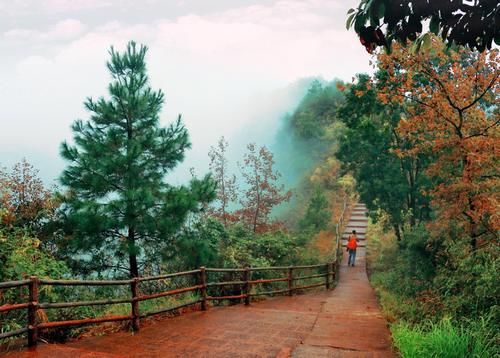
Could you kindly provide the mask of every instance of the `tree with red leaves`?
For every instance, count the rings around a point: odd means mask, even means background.
[[[400,156],[413,156],[426,153],[436,159],[426,173],[435,179],[437,184],[431,192],[433,206],[437,214],[435,222],[436,230],[454,227],[471,239],[471,246],[474,250],[480,241],[498,240],[498,232],[500,228],[498,158],[500,143],[500,114],[499,110],[500,82],[500,55],[497,49],[480,53],[464,49],[447,50],[438,37],[432,37],[431,50],[415,53],[401,46],[395,46],[392,55],[383,54],[379,55],[379,66],[388,76],[387,82],[380,86],[379,99],[384,103],[405,103],[407,110],[405,117],[399,123],[398,132],[410,144],[409,149],[398,151]]]
[[[38,231],[44,220],[53,215],[56,208],[58,206],[51,192],[46,189],[42,181],[38,176],[38,171],[29,163],[25,159],[14,165],[12,171],[8,173],[0,169],[0,224],[7,226],[23,226]]]
[[[274,162],[273,155],[265,146],[261,147],[258,151],[254,142],[247,145],[248,152],[244,155],[244,164],[241,168],[242,174],[246,182],[247,186],[243,200],[241,200],[242,208],[237,213],[244,224],[255,233],[261,233],[274,230],[280,227],[280,223],[270,221],[270,215],[273,209],[282,203],[290,200],[292,194],[291,191],[285,191],[284,185],[279,185],[278,181],[281,176],[281,174],[273,169]]]

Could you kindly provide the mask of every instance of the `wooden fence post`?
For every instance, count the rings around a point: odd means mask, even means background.
[[[293,268],[291,265],[288,269],[288,295],[291,296],[293,295]]]
[[[132,301],[132,326],[134,331],[139,331],[140,327],[140,321],[139,302],[137,299],[139,296],[139,288],[138,290],[139,281],[137,277],[136,277],[131,281]]]
[[[251,272],[249,267],[246,267],[244,272],[244,276],[243,279],[245,282],[245,287],[244,291],[246,296],[244,301],[246,306],[250,304],[250,298],[251,286],[249,282],[250,278]]]
[[[201,304],[201,309],[204,311],[208,310],[207,309],[207,296],[206,275],[206,271],[205,267],[200,267],[199,285],[201,285],[201,297],[202,295]]]
[[[39,282],[37,276],[31,276],[29,286],[29,296],[28,319],[28,346],[32,347],[37,345],[38,331],[36,321],[36,314],[38,307],[39,294],[38,290]]]
[[[325,266],[326,270],[325,283],[326,289],[329,290],[330,288],[330,263],[327,263]]]

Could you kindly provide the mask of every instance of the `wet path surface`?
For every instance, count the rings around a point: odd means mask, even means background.
[[[357,252],[355,267],[347,267],[347,254],[344,250],[344,256],[340,271],[340,279],[337,287],[330,294],[318,315],[318,318],[311,332],[302,344],[293,351],[292,356],[297,358],[322,357],[394,357],[391,347],[390,332],[378,306],[374,292],[369,283],[366,271],[366,251],[364,243],[367,223],[364,207],[360,205],[355,208],[346,230],[350,232],[355,229],[357,233],[363,232]]]
[[[312,329],[323,304],[331,293],[323,290],[316,293],[290,297],[281,297],[251,304],[251,306],[238,305],[220,308],[212,308],[205,312],[194,312],[157,322],[135,334],[128,332],[117,333],[99,337],[88,338],[62,345],[48,345],[39,343],[37,349],[8,355],[10,357],[83,357],[87,358],[94,357],[275,357],[279,355],[285,357],[308,336]]]
[[[341,269],[339,285],[332,291],[320,291],[294,297],[281,297],[253,303],[249,306],[239,305],[221,308],[212,308],[205,312],[194,312],[156,322],[137,333],[125,332],[99,337],[87,338],[62,345],[40,344],[36,349],[8,354],[7,357],[33,358],[38,357],[86,358],[109,357],[296,357],[392,357],[389,331],[377,305],[374,293],[366,277],[364,248],[359,248],[355,267],[346,267],[346,254]],[[367,226],[360,218],[365,217],[361,207],[352,214],[357,221],[349,222],[357,227]]]

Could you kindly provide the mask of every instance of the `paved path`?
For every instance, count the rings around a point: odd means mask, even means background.
[[[291,357],[303,358],[326,357],[392,357],[389,332],[377,306],[374,293],[366,277],[364,248],[358,250],[356,267],[346,267],[345,258],[341,268],[339,285],[332,291],[320,291],[298,296],[277,298],[253,303],[249,306],[239,305],[221,308],[213,308],[206,312],[194,312],[160,321],[143,329],[139,333],[122,332],[100,337],[88,338],[62,345],[48,345],[40,344],[36,350],[17,352],[7,356],[24,358],[45,357],[69,358],[128,357]]]
[[[317,320],[311,332],[302,344],[293,351],[292,356],[297,358],[322,357],[394,357],[391,348],[390,334],[386,322],[379,309],[374,292],[369,283],[366,271],[366,252],[363,235],[361,241],[362,247],[357,249],[356,266],[351,268],[347,266],[347,256],[346,252],[340,269],[340,279],[338,285],[329,296],[318,315]],[[364,214],[365,210],[364,206],[358,204],[355,208],[346,230],[366,233],[367,218]]]

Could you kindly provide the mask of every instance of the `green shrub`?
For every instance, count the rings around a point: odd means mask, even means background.
[[[455,324],[449,319],[444,319],[437,323],[430,322],[426,324],[412,326],[405,323],[398,323],[392,327],[392,332],[395,345],[403,358],[418,358],[422,357],[451,358],[475,357],[480,358],[496,357],[500,353],[491,338],[491,332],[484,320],[476,321],[468,327]]]
[[[445,264],[438,269],[433,283],[436,293],[442,296],[443,310],[457,318],[469,318],[482,316],[497,313],[497,319],[500,320],[498,307],[500,306],[500,278],[498,274],[500,262],[500,248],[494,245],[474,252],[470,251],[469,245],[458,243],[452,243],[447,246],[447,251],[452,253]]]

